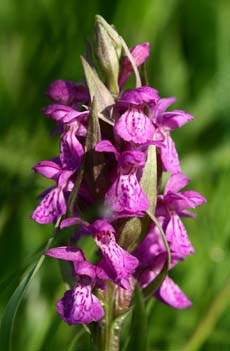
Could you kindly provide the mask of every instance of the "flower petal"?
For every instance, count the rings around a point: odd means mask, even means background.
[[[44,176],[44,177],[52,179],[57,180],[61,170],[60,160],[58,159],[54,159],[56,160],[48,160],[42,161],[36,164],[33,168],[34,171]]]
[[[66,246],[61,246],[63,247],[58,247],[50,249],[45,251],[45,255],[48,256],[59,259],[71,261],[84,261],[85,259],[85,257],[82,250],[78,248],[74,247]]]
[[[110,152],[114,153],[116,160],[118,160],[120,156],[120,154],[112,143],[108,140],[103,140],[101,141],[96,145],[95,150],[98,152]]]
[[[179,309],[187,308],[192,306],[191,302],[181,290],[173,281],[170,277],[166,277],[164,281],[158,290],[155,294],[156,297],[160,300],[166,304],[170,305],[172,307]]]
[[[190,242],[185,228],[182,222],[177,214],[172,214],[169,222],[166,229],[166,237],[170,244],[170,249],[178,253],[185,256],[194,253],[194,250]]]
[[[137,144],[143,144],[152,139],[154,131],[154,127],[152,123],[148,117],[143,113],[142,109],[133,107],[130,107],[127,111],[123,113],[116,123],[114,128],[116,133],[123,139],[127,141],[136,143]]]
[[[66,202],[65,198],[64,197],[63,190],[60,188],[56,188],[52,190],[44,197],[44,198],[39,205],[35,210],[32,215],[32,218],[37,222],[41,224],[54,223],[56,222],[59,217],[65,214],[67,209]]]
[[[142,107],[146,104],[155,105],[159,99],[158,92],[154,89],[148,86],[144,86],[134,89],[130,89],[125,91],[120,98],[117,104],[117,105],[119,109],[123,109],[129,107],[129,105],[133,105],[137,107],[139,106]]]
[[[159,115],[158,120],[157,122],[167,130],[174,130],[181,127],[188,122],[193,119],[193,116],[189,114],[184,111],[179,110],[175,110],[171,112],[166,112]]]
[[[104,316],[104,312],[100,302],[96,296],[92,294],[92,289],[90,285],[84,286],[78,284],[74,290],[70,290],[66,291],[63,298],[56,303],[57,311],[58,313],[64,321],[71,325],[76,324],[89,323],[93,321],[98,321]]]
[[[150,51],[150,45],[147,41],[146,43],[139,44],[129,50],[131,54],[137,67],[141,65],[145,62],[149,55]],[[119,87],[121,88],[125,83],[133,71],[133,67],[128,57],[126,56],[122,59],[121,65],[119,79]]]
[[[112,211],[116,213],[116,216],[120,217],[125,217],[129,214],[131,215],[142,216],[143,212],[147,210],[149,206],[149,202],[137,179],[135,174],[130,174],[126,175],[120,175],[117,179],[113,184],[105,196],[105,203]]]
[[[177,193],[180,189],[184,188],[190,181],[190,180],[187,176],[182,173],[178,173],[170,176],[167,182],[165,187],[164,194],[166,194],[170,191],[171,192]]]
[[[94,239],[96,243],[100,249],[103,255],[104,259],[102,259],[100,263],[100,267],[104,268],[105,271],[108,275],[110,279],[111,279],[122,287],[126,289],[130,289],[129,278],[130,276],[135,270],[138,265],[138,259],[120,247],[116,242],[114,234],[110,231],[103,231],[94,235]]]
[[[77,102],[86,102],[90,101],[90,99],[88,89],[84,84],[81,84],[70,81],[64,80],[57,80],[53,82],[52,82],[49,87],[46,93],[44,94],[46,95],[52,100],[57,103],[66,105],[70,105]]]
[[[74,129],[70,129],[69,131],[64,133],[62,136],[61,141],[60,154],[60,158],[62,165],[63,168],[70,170],[74,170],[79,168],[81,164],[82,159],[84,152],[83,148],[81,144],[75,135],[75,133]]]
[[[164,145],[164,147],[160,148],[161,162],[162,160],[163,169],[164,171],[168,171],[172,173],[180,173],[181,171],[180,162],[179,164],[179,159],[175,145],[175,144],[172,139],[167,133],[165,136]]]

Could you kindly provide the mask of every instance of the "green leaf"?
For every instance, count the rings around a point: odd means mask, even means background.
[[[95,105],[94,110],[98,117],[107,123],[113,126],[114,122],[112,118],[113,108],[115,103],[114,99],[111,94],[102,81],[101,81],[96,72],[82,56],[81,59],[86,79],[90,94],[91,100]]]
[[[147,317],[144,298],[141,289],[137,284],[134,297],[134,306],[132,318],[130,334],[131,336],[126,350],[128,351],[139,350],[143,351],[147,350]]]
[[[11,297],[6,307],[1,321],[0,330],[0,349],[6,351],[12,351],[12,338],[14,323],[17,311],[22,300],[31,283],[32,280],[40,268],[44,260],[45,256],[43,254],[39,259],[36,264],[34,264],[32,269],[25,275]],[[53,240],[53,235],[49,240],[45,248],[45,250],[49,248]]]

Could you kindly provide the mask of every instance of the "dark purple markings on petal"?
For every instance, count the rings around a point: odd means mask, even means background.
[[[63,192],[64,191],[60,188],[56,188],[52,190],[44,197],[44,198],[39,205],[35,210],[32,215],[32,218],[37,222],[41,224],[54,223],[56,222],[59,217],[65,214],[67,209],[66,202]]]
[[[97,297],[93,295],[91,289],[92,289],[90,285],[86,286],[79,284],[73,290],[69,290],[65,292],[64,296],[61,300],[57,301],[56,305],[57,311],[61,318],[67,323],[71,325],[76,324],[89,323],[93,321],[98,321],[104,316],[104,312],[100,302]]]
[[[170,176],[167,182],[165,187],[164,194],[166,194],[170,191],[171,192],[177,193],[178,191],[186,186],[187,186],[190,181],[190,179],[182,173],[178,173]]]
[[[80,249],[75,247],[65,246],[61,246],[63,247],[58,247],[50,249],[45,251],[45,255],[48,256],[59,259],[71,261],[84,261],[85,259],[85,257],[83,251]]]
[[[172,214],[169,222],[166,229],[166,237],[170,244],[170,248],[174,251],[179,253],[183,255],[187,255],[195,253],[194,252],[194,248],[193,248],[189,239],[185,228],[182,222],[177,214]]]
[[[192,306],[191,302],[181,290],[173,281],[170,277],[166,277],[164,281],[158,290],[155,294],[155,295],[158,299],[166,304],[170,305],[172,307],[179,309],[187,308]]]
[[[181,171],[181,169],[179,159],[175,145],[175,144],[172,139],[169,135],[165,134],[164,147],[160,148],[161,162],[162,160],[163,169],[164,171],[168,171],[172,173],[180,173]]]
[[[154,131],[154,127],[152,123],[149,118],[145,115],[141,109],[131,107],[124,113],[123,113],[116,123],[114,128],[116,133],[124,140],[138,144],[143,144],[152,139]]]
[[[77,169],[80,167],[84,151],[82,146],[75,135],[75,130],[71,129],[67,132],[65,132],[62,136],[61,140],[60,153],[60,158],[62,165],[63,168],[68,170]]]
[[[54,162],[54,160],[47,160],[37,163],[33,168],[33,169],[35,172],[40,174],[44,176],[45,177],[52,179],[57,180],[61,170],[61,167],[60,162]]]
[[[174,111],[162,113],[158,118],[157,123],[163,127],[164,127],[165,130],[174,130],[181,127],[193,119],[193,116],[189,114],[184,111],[178,110],[174,110]]]
[[[127,175],[120,175],[110,188],[105,197],[105,202],[112,211],[119,213],[121,217],[123,212],[125,217],[127,213],[129,213],[138,216],[142,216],[143,212],[147,210],[149,206],[149,202],[137,179],[135,174],[131,174]]]
[[[126,289],[130,288],[129,280],[128,279],[135,270],[138,265],[138,259],[121,248],[116,242],[114,234],[110,232],[102,232],[94,235],[94,239],[96,243],[100,249],[102,253],[104,258],[101,262],[101,267],[103,267],[110,278],[111,279],[122,287]]]

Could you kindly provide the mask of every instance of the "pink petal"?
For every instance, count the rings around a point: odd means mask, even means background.
[[[63,247],[58,247],[50,249],[45,251],[45,255],[48,256],[59,259],[71,261],[84,261],[85,259],[85,257],[82,250],[78,248],[67,246],[61,246]]]
[[[179,110],[175,110],[171,112],[166,112],[161,114],[158,118],[158,119],[157,123],[164,127],[167,130],[173,130],[181,127],[188,122],[193,119],[193,116],[183,111]]]
[[[170,176],[165,187],[164,194],[166,194],[170,191],[176,193],[181,189],[185,187],[190,181],[190,179],[182,173],[178,173]]]
[[[154,129],[153,125],[149,118],[143,113],[142,109],[138,108],[130,107],[129,110],[123,113],[116,123],[114,128],[117,134],[124,140],[138,144],[142,144],[148,142],[146,141],[152,140]]]
[[[60,188],[55,188],[48,193],[35,210],[32,215],[32,218],[37,222],[41,224],[54,223],[56,222],[59,217],[65,214],[67,209],[66,202],[65,198],[64,197],[63,190]]]
[[[137,67],[141,65],[145,62],[149,55],[150,51],[150,44],[148,43],[142,43],[144,44],[139,44],[134,47],[130,50],[132,56]],[[127,80],[132,73],[133,72],[133,68],[131,63],[128,57],[126,56],[125,56],[121,63],[121,69],[119,77],[119,87],[121,88]]]
[[[180,173],[181,171],[181,169],[177,152],[175,145],[175,144],[172,139],[169,135],[165,134],[164,147],[160,148],[161,162],[162,160],[163,169],[164,171],[168,171],[172,173]]]
[[[128,108],[130,104],[137,107],[139,106],[150,105],[155,105],[159,99],[158,92],[154,89],[148,86],[143,86],[138,88],[126,90],[122,95],[118,101],[117,105],[119,109],[121,109]]]
[[[177,214],[173,214],[167,226],[166,231],[166,237],[169,242],[170,242],[170,246],[172,250],[186,256],[187,255],[194,253],[194,250],[189,239],[185,228],[182,222]]]
[[[155,295],[155,296],[163,302],[171,306],[172,307],[179,309],[187,308],[192,306],[191,302],[181,290],[173,281],[173,280],[168,277],[166,277],[164,281]]]
[[[90,285],[86,286],[83,286],[79,284],[75,288],[74,290],[69,290],[65,293],[63,298],[56,303],[57,311],[58,313],[64,321],[71,325],[76,324],[89,323],[93,321],[98,321],[104,316],[104,312],[100,302],[96,296],[92,294],[92,289]]]
[[[120,155],[120,154],[112,143],[108,140],[104,140],[100,141],[96,146],[95,149],[97,152],[110,152],[114,153],[114,154],[116,158],[116,160],[118,160]]]
[[[122,287],[129,290],[129,281],[128,279],[135,270],[138,265],[138,259],[130,254],[119,246],[116,242],[114,234],[111,232],[105,231],[94,235],[94,239],[96,243],[100,249],[103,255],[104,259],[100,262],[100,266],[103,267],[106,272],[110,278]]]
[[[130,174],[126,175],[120,175],[110,188],[105,197],[105,203],[112,211],[117,212],[119,216],[124,216],[124,217],[128,214],[132,214],[137,216],[141,216],[143,212],[147,210],[149,206],[149,202],[138,181],[135,174]]]
[[[75,133],[74,129],[71,129],[67,132],[66,132],[62,135],[61,142],[60,159],[62,163],[63,168],[70,169],[77,169],[80,167],[84,151],[82,146],[75,135]]]
[[[46,161],[42,161],[36,164],[33,168],[34,171],[48,178],[52,179],[57,180],[58,177],[60,173],[61,169],[60,163],[57,163],[53,161],[48,160]]]

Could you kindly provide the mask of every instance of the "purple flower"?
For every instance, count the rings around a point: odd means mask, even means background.
[[[166,258],[166,250],[162,241],[160,233],[158,229],[153,223],[149,232],[143,241],[135,251],[135,256],[139,259],[138,278],[142,287],[144,288],[148,286],[156,277],[160,272],[165,262]],[[154,296],[161,301],[175,308],[186,308],[191,306],[191,303],[188,299],[175,283],[167,276],[159,288],[155,293]],[[170,270],[181,260],[186,256],[176,254],[175,252],[171,251],[171,255]]]
[[[138,67],[144,63],[148,57],[150,52],[150,44],[146,42],[146,43],[139,44],[134,47],[130,49],[131,54],[137,67]],[[119,87],[122,88],[125,83],[133,72],[133,67],[128,57],[126,55],[122,60],[121,64],[119,78]]]
[[[82,324],[89,323],[93,321],[98,321],[103,318],[104,314],[103,309],[99,300],[96,296],[92,294],[92,287],[90,284],[90,279],[87,277],[83,277],[78,279],[79,280],[74,289],[66,291],[63,298],[56,302],[57,311],[60,316],[64,321],[70,325],[77,324]]]
[[[90,224],[84,221],[77,217],[69,218],[63,220],[61,224],[61,229],[75,224],[81,224],[84,230],[92,234],[93,237],[103,256],[102,260],[99,262],[98,267],[102,269],[101,273],[97,273],[98,277],[102,279],[111,279],[117,284],[126,289],[130,289],[129,278],[134,272],[138,265],[138,259],[132,255],[127,252],[117,244],[115,237],[115,230],[112,225],[105,220],[97,220]],[[105,275],[106,272],[107,278]]]
[[[115,180],[105,196],[105,205],[112,212],[111,214],[113,218],[117,218],[133,216],[143,216],[144,212],[149,208],[149,201],[137,179],[136,173],[138,169],[143,169],[145,162],[145,154],[139,151],[124,151],[120,154],[112,144],[107,139],[97,144],[96,151],[113,152],[118,162],[117,176],[116,176]]]
[[[60,145],[61,143],[60,150],[60,158],[62,165],[63,169],[74,170],[76,170],[80,168],[84,152],[83,148],[81,144],[78,140],[75,134],[75,129],[71,127],[68,131],[63,133],[62,135]]]
[[[154,139],[157,140],[163,141],[162,146],[160,150],[161,159],[164,171],[168,171],[172,173],[177,173],[181,171],[178,155],[176,149],[175,144],[170,136],[170,131],[181,127],[188,122],[193,119],[193,116],[183,111],[179,110],[175,110],[171,112],[164,112],[171,104],[175,102],[175,97],[158,100],[157,104],[150,109],[152,110],[151,119],[154,125],[155,129],[154,135]]]
[[[155,130],[149,118],[144,113],[142,108],[134,106],[130,106],[128,110],[123,113],[118,120],[115,125],[115,130],[116,134],[126,141],[135,143],[136,144],[143,144],[149,141],[151,141]]]
[[[72,261],[74,265],[74,274],[78,275],[78,279],[73,290],[66,291],[63,298],[56,303],[57,311],[64,321],[71,325],[73,324],[88,323],[100,320],[104,316],[104,312],[100,302],[96,296],[92,294],[92,289],[95,285],[98,271],[101,272],[99,268],[86,261],[84,254],[79,248],[65,246],[47,250],[45,253],[48,256],[64,260]]]
[[[68,105],[72,105],[76,103],[89,102],[90,98],[87,86],[83,84],[77,83],[71,81],[61,80],[57,80],[53,82],[52,82],[49,87],[46,93],[44,94],[46,95],[52,100],[56,103],[61,104]]]
[[[33,213],[32,215],[32,219],[41,224],[56,223],[59,217],[60,217],[66,213],[67,209],[66,200],[64,196],[63,188],[61,187],[57,187],[48,192],[41,202],[37,207]]]
[[[115,229],[107,221],[103,220],[97,220],[89,226],[89,230],[91,230],[95,241],[98,246],[102,252],[103,258],[99,265],[99,266],[103,268],[108,275],[109,278],[122,287],[126,289],[130,289],[129,277],[133,274],[138,265],[138,261],[137,258],[130,254],[119,246],[116,242],[115,237]]]
[[[56,187],[53,187],[47,190],[38,197],[43,199],[35,210],[32,215],[32,219],[36,221],[41,224],[56,223],[59,217],[65,214],[67,210],[67,206],[65,194],[72,190],[73,184],[69,179],[72,175],[74,171],[70,170],[62,170],[60,158],[56,158],[52,160],[44,161],[40,162],[33,167],[35,172],[39,173],[48,178],[56,181],[57,185]]]
[[[145,113],[144,108],[145,105],[154,105],[158,102],[159,97],[156,90],[146,86],[130,90],[125,91],[120,98],[117,105],[120,110],[124,110],[120,117],[117,121],[114,128],[116,134],[126,141],[131,142],[135,144],[144,144],[149,142],[153,140],[153,136],[155,129],[151,121]]]
[[[183,173],[179,173],[177,174],[171,175],[166,185],[165,190],[163,195],[158,196],[158,202],[156,212],[156,216],[163,216],[164,220],[163,228],[165,229],[166,237],[170,244],[172,250],[179,253],[183,255],[192,254],[194,250],[189,240],[187,235],[186,230],[179,216],[194,216],[186,210],[188,209],[197,207],[207,201],[203,196],[198,193],[194,191],[189,191],[179,192],[179,190],[188,184],[189,180]]]

